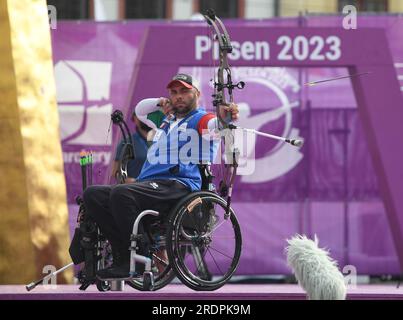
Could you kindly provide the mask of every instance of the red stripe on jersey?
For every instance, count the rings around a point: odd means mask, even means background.
[[[200,118],[199,123],[198,121],[197,129],[200,135],[202,135],[202,131],[206,129],[208,129],[208,123],[211,119],[215,118],[215,115],[212,113],[207,113],[207,114]]]

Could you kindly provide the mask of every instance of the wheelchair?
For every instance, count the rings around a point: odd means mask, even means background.
[[[238,266],[242,244],[241,230],[235,214],[231,207],[228,212],[226,201],[215,192],[211,182],[212,178],[208,165],[199,165],[202,178],[202,190],[190,194],[179,201],[175,207],[167,214],[161,213],[151,210],[146,210],[140,213],[134,224],[131,239],[130,277],[119,279],[92,279],[92,283],[96,283],[98,290],[102,291],[119,290],[123,283],[135,289],[143,291],[155,291],[167,286],[176,276],[185,286],[198,291],[211,291],[219,288],[229,281]],[[98,253],[98,261],[96,269],[109,266],[111,256],[107,241],[102,236],[98,229],[98,239],[96,249]],[[144,236],[137,233],[139,222],[146,217],[151,221],[143,226],[151,242],[148,256],[137,255],[137,246],[140,241],[145,241]],[[136,263],[144,264],[144,273],[138,276],[136,270]]]

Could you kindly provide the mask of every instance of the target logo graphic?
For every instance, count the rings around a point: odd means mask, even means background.
[[[110,93],[112,69],[112,62],[83,61],[61,60],[55,66],[55,74],[57,90],[57,98],[60,120],[60,130],[61,140],[64,145],[81,145],[102,146],[111,144],[111,140],[107,143],[104,135],[100,133],[101,127],[104,131],[109,125],[110,115],[112,112],[112,105],[109,101],[110,97]]]
[[[288,96],[282,88],[280,84],[284,82],[282,78],[285,74],[279,73],[276,77],[272,73],[269,79],[267,76],[256,76],[256,75],[242,78],[252,90],[256,90],[259,101],[260,108],[259,112],[253,113],[250,105],[256,106],[252,101],[249,102],[246,95],[240,99],[238,104],[240,111],[240,115],[239,126],[246,128],[252,128],[256,130],[271,133],[276,135],[294,139],[302,139],[299,133],[299,129],[293,126],[293,109],[299,108],[299,101],[295,99],[289,100]],[[273,180],[285,174],[291,170],[302,160],[303,156],[300,149],[292,147],[283,141],[271,140],[253,135],[248,135],[247,149],[247,162],[253,162],[254,171],[242,175],[241,181],[245,183],[261,183]],[[293,96],[301,89],[296,84],[293,89]]]

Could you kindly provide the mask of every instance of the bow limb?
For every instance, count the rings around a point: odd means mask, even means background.
[[[135,155],[134,152],[134,146],[130,130],[126,122],[124,121],[123,114],[120,110],[116,110],[111,114],[111,119],[114,124],[118,125],[122,134],[123,140],[123,145],[120,154],[120,162],[119,169],[116,174],[116,178],[120,184],[125,183],[128,176],[127,170],[128,162],[133,159]]]

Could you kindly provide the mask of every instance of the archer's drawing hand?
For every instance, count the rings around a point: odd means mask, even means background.
[[[170,99],[162,97],[160,97],[159,100],[158,105],[162,108],[162,112],[166,115],[173,112],[173,109],[171,104]]]

